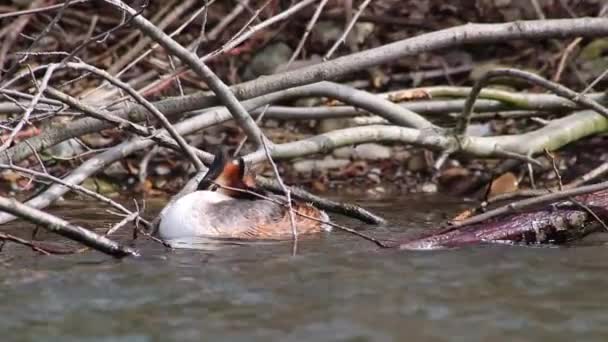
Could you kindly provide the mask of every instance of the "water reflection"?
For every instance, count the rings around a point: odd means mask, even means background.
[[[284,243],[284,242],[258,240],[260,241],[252,241],[239,239],[221,238],[205,237],[200,236],[196,237],[190,237],[170,239],[164,241],[174,249],[193,249],[211,251],[215,251],[223,249],[230,246],[247,246],[270,245],[274,245]]]

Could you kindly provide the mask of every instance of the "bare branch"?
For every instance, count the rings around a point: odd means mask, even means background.
[[[566,190],[528,199],[506,205],[462,221],[450,226],[450,230],[467,225],[483,222],[487,220],[501,215],[518,212],[527,208],[543,204],[552,203],[575,196],[591,193],[606,189],[608,188],[608,181],[600,183]]]
[[[608,35],[608,18],[581,18],[579,19],[570,19],[519,21],[515,23],[495,24],[469,24],[424,34],[376,48],[345,56],[329,61],[287,72],[261,78],[232,87],[234,93],[238,98],[247,99],[287,88],[329,79],[333,79],[345,76],[357,71],[389,62],[399,58],[418,54],[424,52],[466,44],[482,44],[505,40],[528,39],[541,39],[555,37],[592,37]],[[29,140],[37,150],[54,145],[66,139],[110,127],[92,119],[84,119],[69,124],[63,132],[44,133]],[[197,94],[183,98],[162,100],[153,104],[167,116],[208,107],[217,104],[216,97],[205,94]],[[7,154],[0,155],[0,161],[7,163],[9,157],[18,162],[31,154],[30,150],[16,146],[7,150]],[[131,106],[112,113],[123,118],[130,115],[140,121],[146,111],[141,106]]]
[[[44,91],[48,85],[48,83],[53,73],[57,67],[56,65],[52,65],[48,67],[48,68],[39,86],[36,84],[38,90],[36,94],[32,99],[29,106],[28,106],[23,114],[21,119],[14,129],[12,131],[6,141],[4,141],[0,147],[0,152],[6,150],[11,144],[14,138],[28,121],[29,117],[36,107]],[[35,84],[36,82],[35,78],[34,80]]]
[[[19,202],[13,198],[8,199],[0,196],[0,210],[7,212],[39,225],[52,232],[73,240],[80,242],[87,246],[109,255],[116,257],[135,256],[139,255],[136,251],[127,246],[123,246],[111,240],[92,231],[70,223],[57,217],[30,207]]]
[[[130,86],[117,78],[102,70],[87,64],[81,63],[66,63],[65,65],[70,68],[78,70],[84,70],[104,78],[112,84],[118,87],[126,92],[151,113],[152,113],[177,143],[196,168],[198,170],[202,170],[204,166],[181,135],[176,131],[166,117],[161,112],[142,96]]]
[[[196,55],[176,42],[170,37],[163,32],[159,30],[141,15],[133,17],[133,22],[146,34],[166,49],[171,52],[179,58],[201,77],[209,86],[220,100],[230,111],[234,118],[250,139],[257,147],[261,147],[260,137],[262,133],[251,117],[246,111],[233,94],[229,87],[220,80],[204,63],[200,61]],[[119,0],[105,0],[131,15],[137,15],[134,10]]]
[[[510,76],[522,79],[545,88],[586,108],[594,110],[607,118],[608,118],[608,109],[592,99],[577,93],[557,83],[552,82],[542,77],[532,73],[516,69],[507,68],[492,70],[488,72],[480,79],[476,83],[468,98],[462,113],[462,115],[456,130],[456,134],[464,134],[470,121],[472,109],[477,96],[483,87],[487,85],[491,79],[498,77]]]

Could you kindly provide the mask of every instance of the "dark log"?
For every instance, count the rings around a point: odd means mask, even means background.
[[[603,229],[603,225],[598,222],[597,218],[605,221],[608,217],[608,189],[575,197],[574,201],[564,201],[541,208],[494,218],[482,223],[471,224],[453,229],[447,229],[435,230],[420,237],[400,241],[398,245],[400,249],[416,250],[446,248],[484,243],[533,244],[561,244],[582,238],[590,233]]]

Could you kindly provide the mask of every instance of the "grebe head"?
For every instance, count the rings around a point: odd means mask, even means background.
[[[215,191],[236,198],[252,198],[256,196],[233,189],[238,189],[248,191],[255,191],[256,184],[253,176],[245,172],[245,163],[243,158],[233,159],[229,158],[223,153],[217,153],[208,171],[199,184],[197,188],[198,191]]]

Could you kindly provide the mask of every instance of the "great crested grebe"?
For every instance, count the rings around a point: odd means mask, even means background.
[[[217,154],[207,173],[199,184],[196,191],[182,197],[170,204],[161,212],[158,234],[161,239],[166,240],[201,237],[220,238],[284,240],[292,238],[293,234],[288,208],[280,203],[285,203],[284,196],[264,195],[277,200],[276,202],[256,196],[250,192],[261,192],[255,188],[254,176],[245,173],[245,166],[242,159],[228,160],[220,154]],[[330,225],[295,214],[294,218],[298,234],[309,234],[332,230]],[[309,204],[293,201],[292,206],[295,211],[324,222],[329,222],[328,214]],[[245,192],[232,189],[250,190]]]

